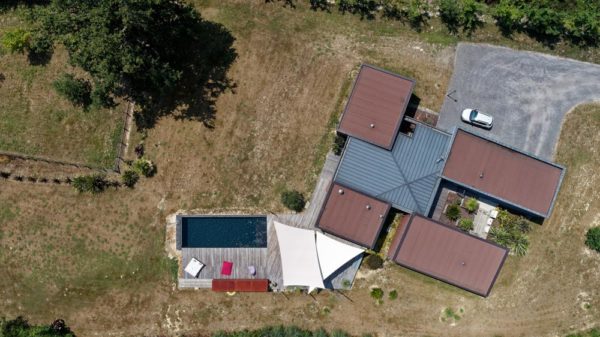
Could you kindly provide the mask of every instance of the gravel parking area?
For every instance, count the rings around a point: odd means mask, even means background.
[[[578,104],[600,100],[600,66],[593,64],[560,58],[537,53],[517,51],[508,48],[473,44],[458,44],[454,71],[437,125],[443,129],[450,130],[458,125],[492,137],[504,143],[546,159],[552,159],[559,136],[562,123],[566,113]],[[460,112],[466,108],[476,108],[494,117],[494,127],[489,131],[465,124],[460,119]]]

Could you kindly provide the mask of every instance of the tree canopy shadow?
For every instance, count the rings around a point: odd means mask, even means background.
[[[218,97],[228,90],[235,92],[236,85],[226,74],[238,55],[233,47],[234,36],[221,24],[203,20],[192,23],[187,27],[193,27],[193,31],[197,38],[190,40],[183,40],[175,41],[175,45],[170,46],[181,53],[177,59],[182,75],[174,89],[156,95],[146,91],[143,95],[136,94],[130,95],[142,110],[135,113],[135,121],[138,129],[151,129],[162,116],[172,115],[177,119],[193,120],[201,122],[208,128],[213,128],[216,112],[215,104]]]

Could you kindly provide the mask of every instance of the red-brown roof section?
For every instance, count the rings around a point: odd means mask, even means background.
[[[338,130],[343,133],[391,150],[415,84],[414,80],[403,77],[369,65],[362,65],[341,120]]]
[[[373,248],[375,244],[388,212],[390,208],[389,204],[373,198],[336,183],[332,184],[324,207],[317,222],[317,227],[324,231],[363,246]]]
[[[443,176],[453,181],[534,212],[545,217],[549,215],[553,202],[561,181],[563,169],[550,163],[535,158],[459,129],[455,136],[447,162],[443,171]]]
[[[484,240],[470,235],[459,230],[418,215],[412,215],[405,231],[398,232],[402,237],[397,251],[393,259],[396,263],[413,270],[454,285],[482,296],[488,296],[492,287],[508,253],[506,249]]]

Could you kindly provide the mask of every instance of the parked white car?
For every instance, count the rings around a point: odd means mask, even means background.
[[[461,118],[464,122],[487,129],[491,129],[493,124],[493,117],[480,112],[475,109],[464,109],[461,115]]]

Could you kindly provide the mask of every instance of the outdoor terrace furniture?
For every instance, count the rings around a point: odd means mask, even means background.
[[[254,276],[256,275],[256,270],[255,266],[248,266],[248,271],[249,275]]]
[[[205,265],[195,258],[192,258],[185,268],[184,271],[195,278],[199,276],[200,271],[204,268]]]
[[[237,279],[233,280],[229,279],[212,279],[212,290],[218,292],[268,292],[269,282],[267,279]]]
[[[498,211],[494,209],[494,211],[493,209],[490,213],[490,217],[493,219],[495,219],[497,217],[498,213]]]
[[[494,220],[493,218],[488,218],[486,224],[488,227],[492,225]]]
[[[231,276],[233,267],[233,262],[227,261],[223,261],[221,272],[222,275]]]

